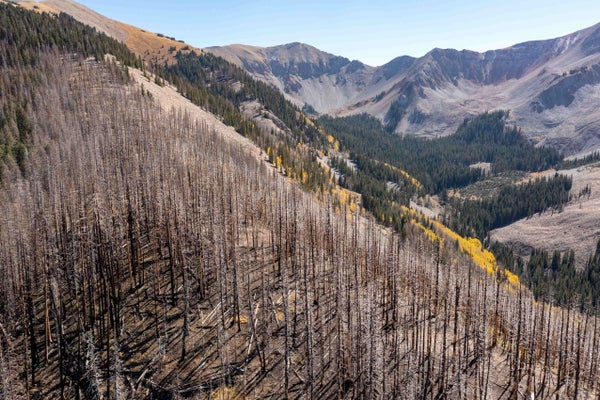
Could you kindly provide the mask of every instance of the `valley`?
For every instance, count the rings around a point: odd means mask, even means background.
[[[367,113],[376,117],[391,131],[404,135],[414,135],[432,138],[452,134],[464,119],[492,110],[511,110],[510,122],[524,129],[524,133],[537,144],[555,147],[568,155],[577,155],[598,149],[600,145],[597,136],[600,124],[596,110],[599,106],[597,93],[600,83],[598,72],[599,55],[597,44],[600,26],[596,25],[564,37],[542,41],[526,42],[507,48],[478,53],[466,50],[434,49],[423,57],[418,59],[406,56],[399,57],[382,66],[374,67],[323,52],[308,45],[297,43],[267,48],[236,46],[206,48],[210,51],[243,68],[255,77],[275,86],[300,107],[307,103],[320,113],[341,116]]]
[[[598,25],[558,39],[526,43],[487,53],[435,49],[422,58],[400,57],[381,67],[371,67],[298,43],[267,48],[242,45],[198,49],[171,37],[111,20],[71,0],[0,2],[0,308],[0,397],[10,399],[66,398],[231,399],[279,398],[516,399],[588,399],[600,395],[599,308],[600,304],[600,180],[597,102]]]

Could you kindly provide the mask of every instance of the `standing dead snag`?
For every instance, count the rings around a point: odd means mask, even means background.
[[[11,379],[18,396],[37,389],[42,397],[211,397],[220,392],[242,397],[347,398],[499,398],[507,385],[505,396],[532,389],[537,397],[598,396],[598,319],[534,302],[528,291],[512,289],[471,265],[467,256],[408,227],[405,236],[397,235],[359,214],[353,215],[323,205],[241,146],[231,144],[199,117],[161,108],[136,88],[119,83],[116,70],[103,64],[49,54],[41,57],[41,81],[23,96],[56,99],[52,106],[43,104],[32,110],[32,133],[40,143],[24,177],[16,172],[0,190],[0,310],[0,352],[0,374]],[[29,86],[21,74],[3,69],[0,86],[19,91]],[[40,386],[40,382],[56,380],[55,388]],[[7,103],[1,90],[2,108]]]

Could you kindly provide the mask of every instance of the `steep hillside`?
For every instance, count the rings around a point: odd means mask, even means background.
[[[316,124],[269,89],[276,87],[299,106],[304,106],[294,95],[294,90],[304,90],[300,85],[309,81],[314,83],[315,94],[326,103],[339,95],[320,88],[324,76],[335,77],[337,88],[349,93],[361,85],[385,106],[386,92],[378,90],[397,77],[410,75],[419,85],[404,81],[394,86],[406,94],[391,104],[385,114],[388,130],[403,123],[424,127],[431,119],[422,110],[413,110],[407,120],[406,107],[417,101],[426,101],[423,87],[438,90],[448,80],[458,87],[460,82],[450,77],[460,75],[477,86],[495,90],[510,82],[518,86],[533,67],[569,61],[567,56],[553,57],[566,51],[577,60],[578,54],[568,51],[579,39],[568,36],[559,40],[532,42],[482,54],[472,52],[436,49],[424,58],[399,57],[382,67],[373,68],[322,52],[312,47],[298,43],[265,49],[248,46],[236,46],[211,49],[260,76],[270,84],[261,86],[230,64],[207,53],[186,51],[176,52],[177,48],[169,46],[168,57],[164,56],[165,42],[172,39],[129,26],[135,41],[128,40],[128,45],[174,82],[182,93],[199,105],[215,113],[239,132],[253,139],[280,171],[303,182],[305,187],[339,196],[344,193],[330,187],[331,177],[315,162],[317,158],[322,165],[337,161],[335,148],[341,144],[349,153],[342,157],[361,155],[351,162],[360,167],[357,175],[347,170],[345,176],[340,175],[340,164],[333,171],[334,179],[359,192],[350,194],[351,207],[363,206],[385,224],[401,231],[407,220],[403,206],[423,204],[426,197],[483,179],[482,171],[472,167],[498,159],[489,165],[495,174],[514,167],[525,172],[553,166],[558,159],[555,154],[542,162],[526,141],[510,149],[495,147],[496,141],[466,144],[455,140],[435,142],[434,147],[417,141],[391,139],[384,133],[362,132],[363,139],[348,137],[349,131],[333,129],[322,119]],[[486,204],[487,212],[474,211],[474,217],[454,222],[453,227],[465,235],[485,238],[489,229],[514,221],[517,217],[530,216],[547,208],[562,209],[562,196],[530,206],[545,196],[537,194],[520,203],[505,207],[498,200]],[[570,94],[591,89],[585,82],[594,81],[597,67],[573,69],[561,75],[565,82],[554,89],[545,90],[528,108],[536,119],[542,113],[560,111],[567,115],[565,106],[594,104],[595,97],[580,103]],[[575,248],[580,266],[593,250],[597,233],[587,233],[580,239],[579,219],[563,218],[561,227],[566,234],[560,234],[558,229],[548,230],[543,242],[536,234],[521,244],[511,238],[509,242],[520,248],[543,247],[549,243],[559,249]],[[552,144],[568,153],[589,151],[596,147],[595,123],[596,113],[591,111],[561,125],[573,127],[580,120],[585,120],[589,132],[583,137],[555,139],[551,136],[526,134],[536,143]],[[31,8],[61,7],[102,28],[114,22],[72,2],[21,3]],[[446,105],[438,107],[441,123],[448,127],[477,110],[461,103],[455,116],[448,116],[448,98],[438,97]],[[595,50],[595,35],[582,30],[581,51],[592,56]],[[596,219],[595,207],[585,212],[587,222]],[[509,122],[515,124],[515,110],[510,113]],[[416,187],[410,181],[416,178],[424,186]],[[479,108],[485,102],[470,102]],[[382,159],[395,165],[380,165]],[[370,79],[376,86],[363,85]],[[168,60],[169,67],[164,69],[164,60]],[[343,80],[350,72],[352,80]],[[334,156],[323,155],[333,150]],[[449,153],[462,154],[458,158]],[[369,102],[360,102],[361,108]],[[556,130],[560,125],[550,124]],[[503,211],[493,209],[502,206]]]
[[[273,164],[264,161],[259,150],[220,121],[181,98],[160,79],[124,66],[136,60],[123,46],[74,23],[71,18],[32,14],[0,3],[0,128],[2,171],[0,187],[0,397],[10,399],[33,398],[148,398],[153,399],[204,398],[516,398],[523,393],[536,398],[598,397],[600,324],[593,316],[536,303],[513,275],[502,271],[477,239],[467,240],[413,213],[404,236],[385,229],[352,209],[315,199]],[[121,64],[111,57],[93,57],[99,50],[119,55]],[[52,44],[48,37],[61,37],[61,45]],[[256,85],[258,95],[267,91]]]
[[[383,66],[374,68],[321,52],[307,45],[295,44],[266,48],[251,48],[243,46],[234,46],[206,49],[244,68],[254,76],[274,85],[299,104],[311,104],[318,112],[336,115],[346,115],[366,112],[382,120],[390,131],[433,137],[453,133],[464,118],[494,109],[506,109],[511,111],[511,119],[535,142],[556,147],[567,154],[584,153],[600,147],[600,140],[596,134],[600,128],[600,120],[595,110],[600,106],[598,92],[600,85],[600,24],[557,39],[522,43],[508,48],[479,53],[466,50],[435,49],[421,58],[400,57]],[[309,49],[311,58],[305,57]]]
[[[26,0],[17,0],[16,2],[26,9],[57,14],[62,12],[70,15],[79,21],[96,29],[124,43],[136,54],[147,62],[159,63],[172,62],[177,51],[190,51],[195,49],[182,41],[159,32],[155,33],[118,21],[108,18],[72,0],[44,0],[40,1]]]
[[[492,239],[506,244],[514,248],[517,253],[528,256],[533,248],[540,248],[550,251],[558,250],[564,252],[570,249],[574,250],[578,267],[582,267],[588,261],[588,257],[593,254],[600,236],[600,227],[598,223],[600,216],[600,165],[596,163],[569,170],[561,170],[560,173],[573,177],[574,186],[572,190],[573,198],[560,213],[550,210],[520,221],[500,229],[492,231],[491,235]],[[549,171],[548,175],[554,175],[555,171]]]
[[[223,47],[209,47],[204,50],[224,58],[228,61],[242,67],[253,76],[270,84],[286,94],[286,97],[301,107],[307,103],[318,112],[322,113],[344,107],[351,102],[369,85],[374,68],[365,65],[357,61],[351,61],[343,57],[335,56],[321,51],[311,46],[300,43],[292,43],[286,45],[264,48],[240,45],[234,45]]]

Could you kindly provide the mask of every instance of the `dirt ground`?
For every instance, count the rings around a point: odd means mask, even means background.
[[[242,136],[236,132],[234,128],[225,124],[212,114],[197,106],[177,92],[176,88],[170,85],[161,86],[156,84],[152,76],[144,76],[143,72],[137,69],[130,68],[129,71],[131,77],[136,81],[138,85],[151,94],[154,99],[158,102],[163,109],[168,110],[175,109],[187,113],[192,117],[206,124],[220,134],[229,141],[237,143],[259,159],[263,160],[267,159],[266,154],[249,139]]]
[[[557,172],[574,177],[571,192],[573,199],[560,213],[549,211],[542,214],[518,221],[506,227],[492,231],[491,236],[492,240],[501,242],[509,245],[522,254],[527,254],[531,248],[543,248],[550,251],[571,249],[575,250],[577,265],[583,266],[595,248],[600,236],[600,163]],[[579,197],[579,193],[587,186],[591,189],[591,194]],[[554,170],[547,173],[554,174]]]

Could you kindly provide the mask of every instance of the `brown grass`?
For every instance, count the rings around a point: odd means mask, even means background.
[[[162,63],[166,62],[173,63],[175,59],[175,54],[179,51],[193,50],[197,52],[201,52],[201,50],[182,42],[165,37],[160,37],[155,33],[146,31],[128,24],[117,22],[120,28],[126,33],[128,38],[125,43],[133,52],[139,55],[146,61],[150,61]],[[174,51],[169,51],[171,47],[175,47]]]
[[[105,26],[111,26],[126,35],[125,44],[136,54],[142,57],[145,61],[158,63],[162,63],[166,62],[170,64],[174,63],[177,51],[192,51],[201,52],[201,50],[185,43],[173,40],[165,36],[161,37],[157,33],[146,31],[140,28],[124,23],[100,16],[99,18],[104,18]],[[38,2],[31,0],[27,0],[18,3],[25,9],[57,14],[61,12],[65,12],[69,13],[67,9],[64,9],[59,5],[47,2]],[[92,19],[86,9],[82,7],[82,10],[77,9],[82,15],[72,15],[83,23],[94,25],[98,17],[93,13],[96,19]],[[106,33],[120,40],[119,34],[113,29]],[[98,30],[107,31],[101,27],[95,26]],[[168,51],[174,47],[176,50]]]
[[[24,1],[17,3],[20,5],[24,8],[30,10],[34,10],[40,12],[46,12],[56,14],[58,14],[60,11],[51,4],[29,0],[30,1]]]

